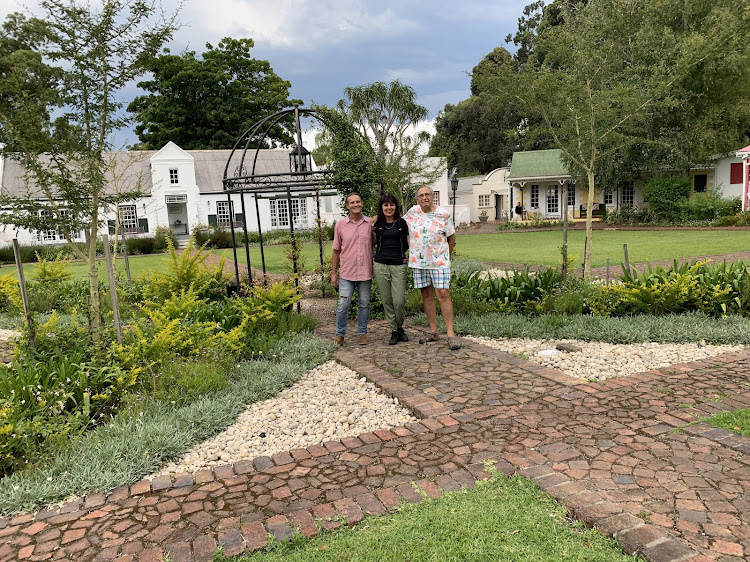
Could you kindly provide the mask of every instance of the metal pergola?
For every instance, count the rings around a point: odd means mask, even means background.
[[[242,226],[244,235],[249,284],[253,285],[248,239],[245,194],[252,194],[255,202],[264,284],[266,279],[266,269],[261,221],[258,200],[265,198],[286,198],[292,249],[292,260],[295,287],[299,287],[292,194],[315,195],[317,228],[321,227],[320,210],[320,194],[336,193],[336,190],[324,190],[327,180],[335,171],[331,169],[312,170],[311,154],[303,147],[300,116],[316,119],[325,125],[324,119],[313,110],[296,106],[280,111],[258,122],[245,132],[235,144],[228,159],[223,175],[223,189],[227,196],[232,215],[232,194],[239,194],[243,217]],[[259,153],[266,146],[270,131],[283,120],[293,114],[294,118],[296,145],[289,154],[289,172],[265,172],[259,169]],[[236,287],[239,292],[240,282],[235,229],[231,228]],[[318,236],[321,278],[324,282],[323,240]],[[323,284],[323,297],[326,289]]]

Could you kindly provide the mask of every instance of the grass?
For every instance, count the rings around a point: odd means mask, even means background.
[[[750,319],[737,316],[730,316],[723,318],[713,318],[698,314],[687,314],[655,317],[645,316],[610,318],[581,315],[552,314],[532,317],[515,314],[487,313],[489,314],[456,316],[454,323],[457,333],[497,338],[563,339],[567,338],[588,341],[598,341],[622,344],[653,341],[657,342],[688,343],[703,340],[711,344],[735,344],[750,345]],[[425,324],[424,314],[414,318],[415,323]]]
[[[605,266],[608,257],[614,274],[620,273],[619,266],[623,261],[623,243],[628,245],[629,260],[631,264],[644,262],[746,251],[750,246],[750,231],[694,231],[670,230],[648,231],[610,231],[598,230],[593,233],[592,267]],[[487,262],[502,262],[522,264],[558,265],[561,261],[562,231],[506,231],[488,234],[457,235],[456,248],[458,255]],[[568,256],[577,256],[573,266],[578,268],[583,261],[585,231],[575,230],[569,232]]]
[[[569,521],[564,506],[543,493],[530,480],[518,477],[508,479],[496,472],[490,480],[478,482],[473,490],[450,493],[431,501],[404,505],[398,513],[382,517],[370,517],[357,526],[321,534],[309,540],[296,536],[285,542],[274,542],[265,551],[233,558],[238,562],[272,561],[305,562],[342,560],[359,561],[408,561],[413,562],[470,560],[475,561],[621,561],[634,559],[623,553],[618,544],[597,531]]]
[[[170,255],[166,254],[151,254],[149,255],[129,256],[129,262],[130,272],[133,279],[143,276],[152,271],[166,269],[166,261]],[[72,279],[81,279],[87,277],[88,273],[88,267],[84,262],[78,261],[72,261],[67,266],[67,271],[71,273]],[[27,281],[33,279],[34,273],[37,268],[36,264],[29,263],[24,265],[24,275]],[[99,268],[98,271],[99,279],[103,281],[107,279],[106,261],[102,258],[97,260]],[[115,269],[121,278],[125,279],[125,266],[124,261],[120,256],[115,262]],[[15,266],[6,266],[0,269],[0,274],[11,275],[17,279],[17,271]]]
[[[175,404],[169,401],[148,401],[132,404],[109,423],[87,434],[57,454],[51,464],[29,473],[16,473],[0,480],[0,515],[33,510],[69,497],[99,491],[108,491],[125,484],[130,484],[159,469],[162,464],[177,459],[194,445],[212,437],[230,426],[247,405],[267,399],[297,381],[304,372],[325,361],[331,352],[333,344],[322,341],[308,333],[297,335],[276,345],[267,355],[271,359],[247,362],[236,366],[228,384],[216,392],[206,394],[187,405]]]
[[[291,263],[286,255],[290,245],[274,245],[272,246],[264,246],[264,255],[267,273],[291,273]],[[309,242],[302,245],[302,253],[305,270],[310,271],[320,267],[319,245]],[[252,246],[250,250],[250,261],[253,268],[262,269],[262,264],[259,246]],[[222,255],[229,260],[233,260],[233,253],[231,249],[213,250],[217,255]],[[246,264],[247,260],[244,246],[238,249],[238,263]],[[330,258],[332,249],[332,242],[325,242],[322,256]]]
[[[746,408],[730,412],[726,412],[712,416],[706,420],[714,426],[733,431],[746,437],[750,437],[750,408]]]

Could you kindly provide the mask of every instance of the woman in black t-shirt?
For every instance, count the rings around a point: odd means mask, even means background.
[[[390,345],[408,341],[408,337],[403,329],[405,313],[406,286],[407,280],[408,227],[401,217],[400,205],[392,194],[383,194],[378,203],[377,218],[373,225],[373,240],[375,251],[373,272],[384,308],[386,319],[391,329]]]

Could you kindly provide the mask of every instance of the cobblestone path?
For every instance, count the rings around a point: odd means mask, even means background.
[[[491,459],[504,474],[519,473],[535,480],[540,487],[566,504],[574,516],[618,539],[626,552],[639,552],[652,561],[746,560],[750,555],[750,440],[702,423],[683,427],[703,416],[750,405],[750,351],[591,384],[466,340],[462,349],[451,353],[444,340],[420,346],[416,341],[387,347],[387,327],[375,321],[368,346],[347,345],[337,351],[337,359],[379,385],[422,419],[417,423],[198,472],[145,480],[102,494],[96,494],[36,513],[0,518],[0,560],[86,560],[159,561],[168,553],[173,562],[210,560],[219,545],[228,556],[265,546],[268,532],[283,539],[296,528],[309,537],[317,532],[318,521],[325,530],[359,522],[367,515],[384,514],[404,501],[416,502],[464,487],[471,488],[477,479],[487,478],[483,463]]]

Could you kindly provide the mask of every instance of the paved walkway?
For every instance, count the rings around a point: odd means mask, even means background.
[[[750,440],[700,423],[674,432],[697,417],[750,405],[750,351],[599,383],[584,382],[470,341],[458,352],[450,352],[445,342],[386,345],[387,327],[376,321],[368,346],[343,346],[336,358],[370,379],[414,411],[421,421],[404,427],[357,436],[187,475],[146,480],[103,494],[94,494],[54,509],[0,519],[0,560],[160,560],[168,552],[173,562],[210,560],[217,545],[229,556],[264,546],[268,532],[285,539],[296,526],[304,535],[316,534],[318,520],[325,530],[359,522],[367,514],[384,514],[404,501],[421,502],[412,481],[430,498],[488,477],[483,463],[490,459],[506,474],[520,473],[535,480],[541,488],[564,502],[575,517],[617,538],[627,552],[639,552],[651,561],[738,561],[750,556]]]

